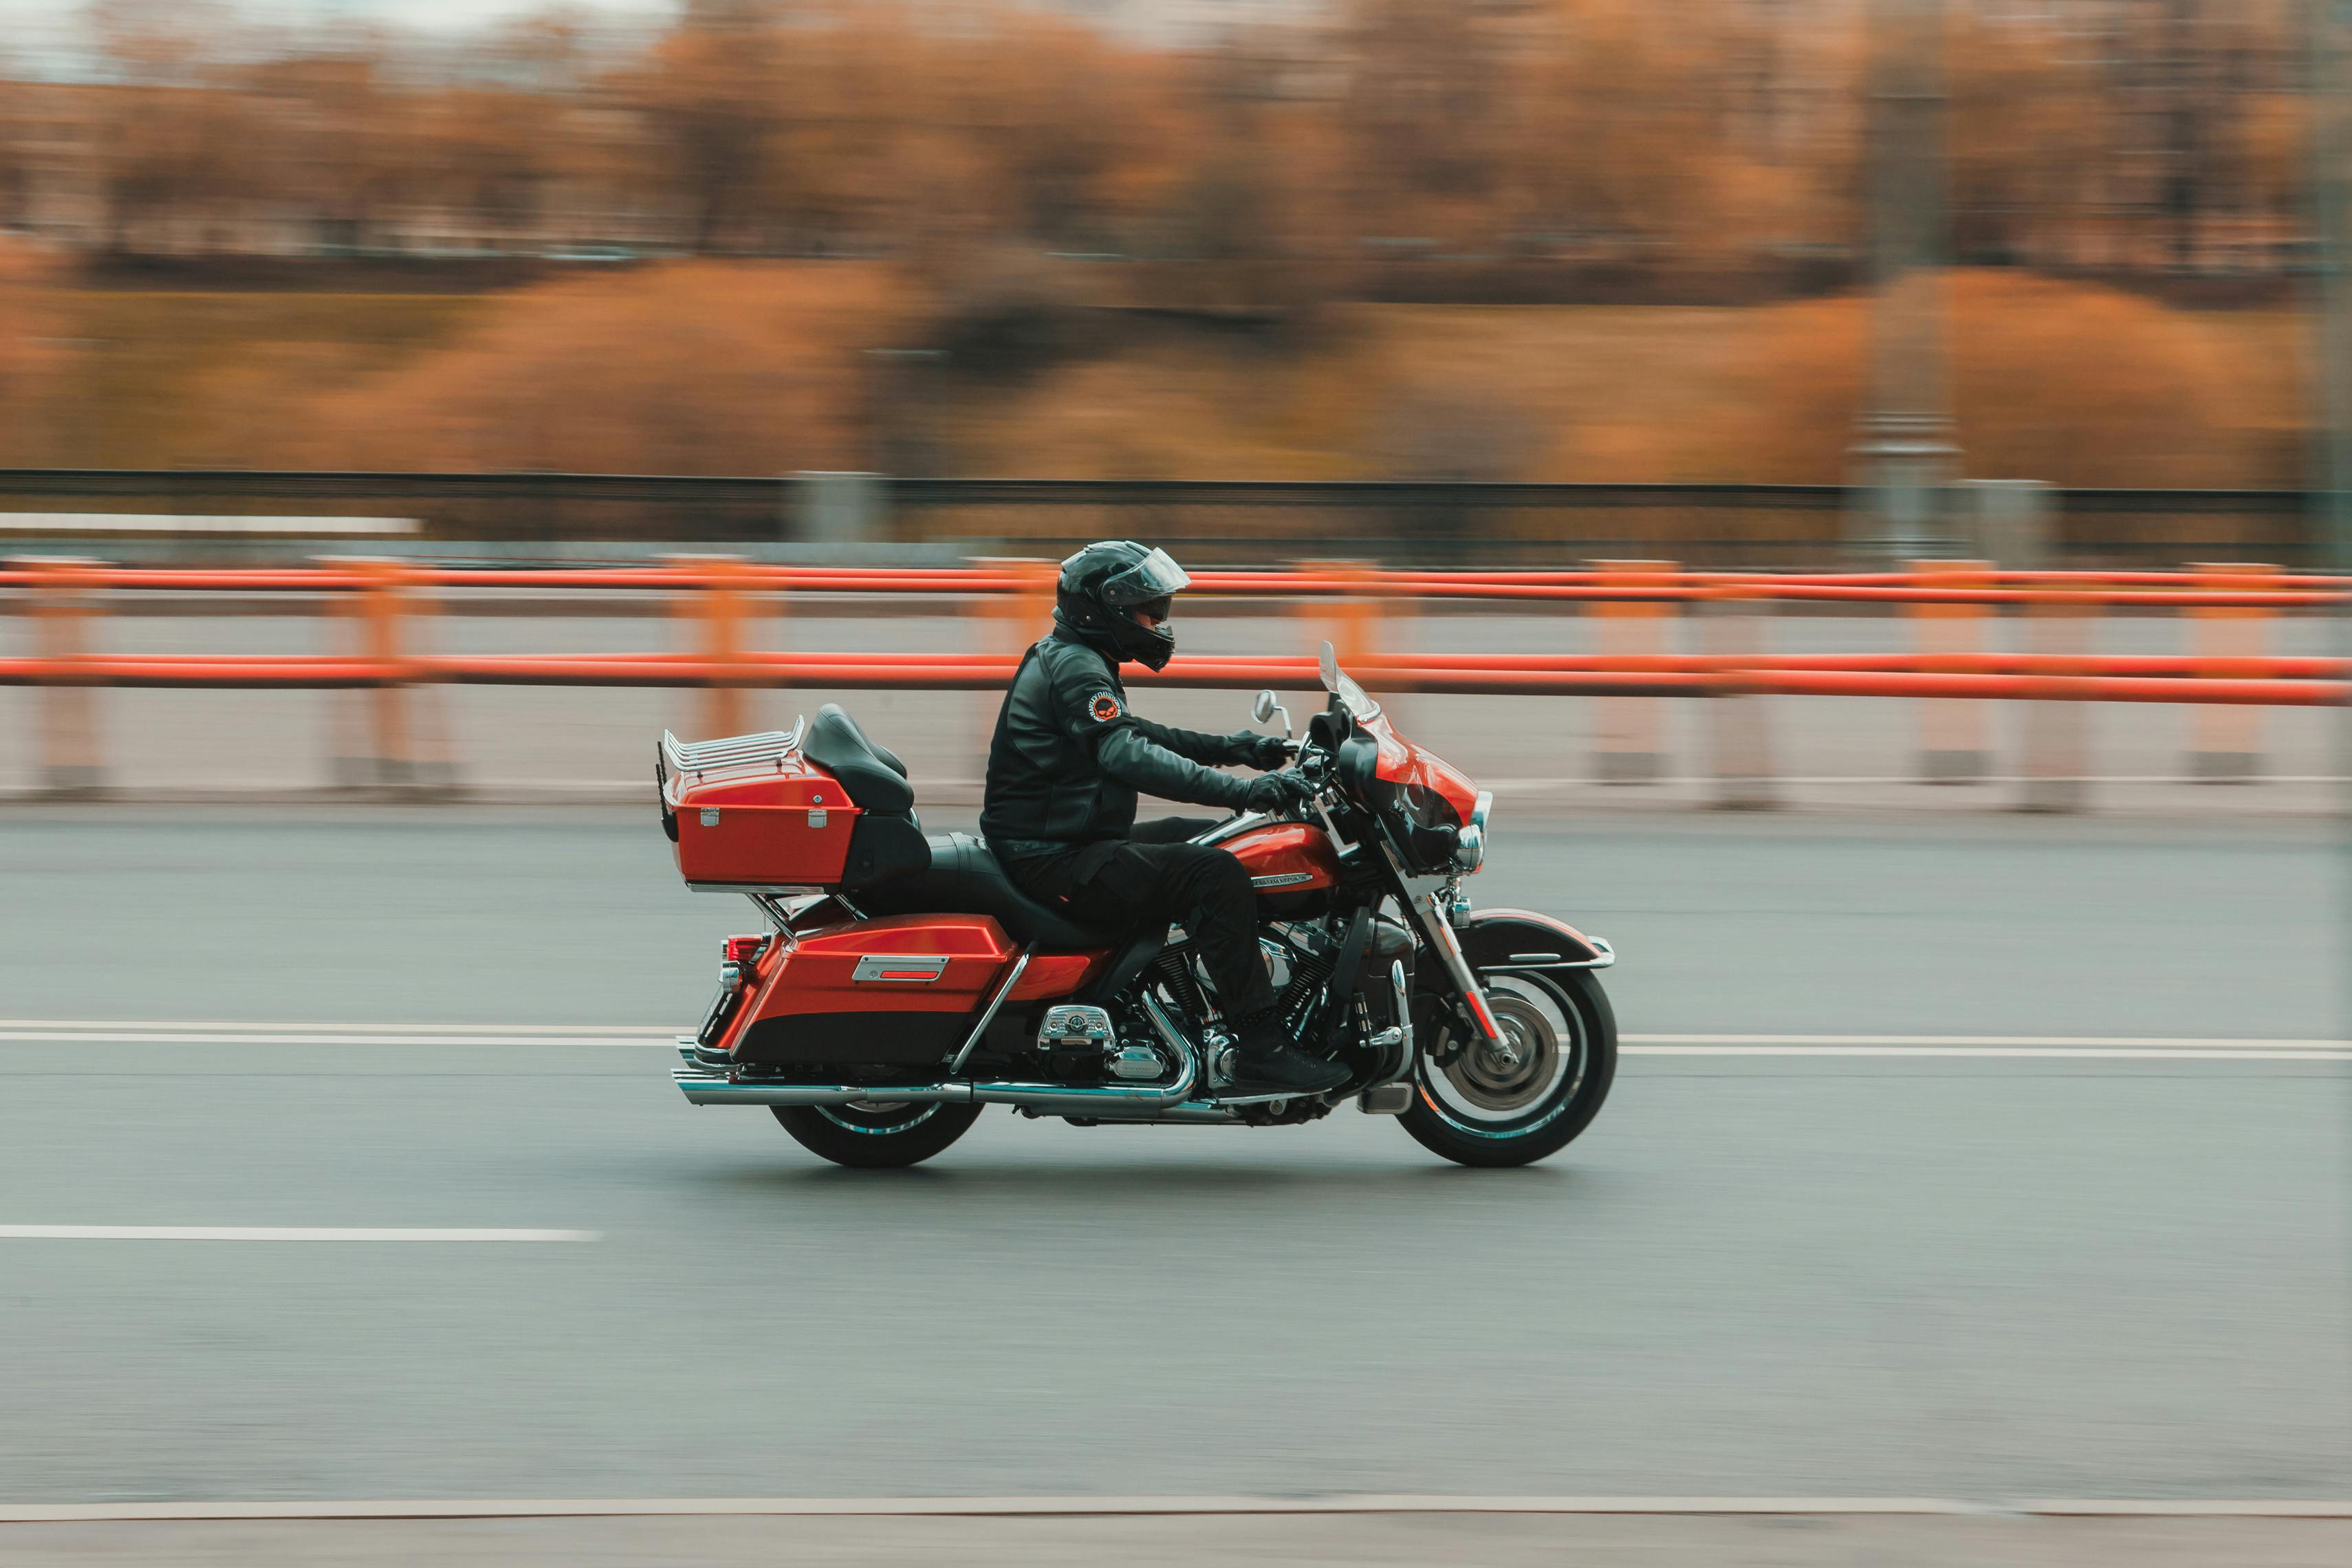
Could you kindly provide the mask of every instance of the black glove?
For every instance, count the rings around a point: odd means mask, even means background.
[[[1231,737],[1237,753],[1235,760],[1260,771],[1281,768],[1289,758],[1289,743],[1282,738],[1254,731],[1235,731]]]
[[[1249,810],[1276,814],[1303,806],[1312,797],[1312,787],[1295,770],[1268,773],[1251,782],[1244,797],[1244,804]]]

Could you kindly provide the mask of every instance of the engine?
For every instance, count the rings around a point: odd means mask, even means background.
[[[1359,934],[1350,917],[1275,925],[1261,945],[1274,965],[1283,1026],[1293,1041],[1312,1048],[1335,1029],[1339,1036],[1332,1044],[1345,1046],[1396,1023],[1391,966],[1402,962],[1409,987],[1416,942],[1409,931],[1397,921],[1366,912]],[[1352,982],[1347,996],[1335,997],[1331,991],[1342,967],[1350,962],[1349,946],[1354,945]]]
[[[1172,1065],[1157,1045],[1121,1041],[1108,1012],[1100,1006],[1065,1004],[1046,1009],[1034,1043],[1048,1079],[1058,1083],[1085,1084],[1110,1081],[1151,1081],[1167,1076]]]

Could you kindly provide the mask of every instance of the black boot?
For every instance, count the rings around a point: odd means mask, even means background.
[[[1228,1097],[1283,1093],[1298,1095],[1319,1094],[1339,1087],[1350,1076],[1346,1067],[1313,1057],[1289,1044],[1272,1014],[1257,1015],[1242,1022],[1236,1048],[1235,1080],[1219,1092]]]

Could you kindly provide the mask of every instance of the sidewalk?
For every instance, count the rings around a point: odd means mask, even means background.
[[[2011,1517],[1991,1510],[1979,1516],[1868,1518],[1799,1514],[1753,1517],[1433,1515],[1064,1519],[671,1518],[37,1524],[0,1525],[0,1568],[33,1568],[33,1564],[299,1563],[307,1568],[358,1568],[438,1560],[495,1568],[558,1563],[586,1568],[688,1562],[711,1568],[817,1564],[836,1568],[893,1568],[910,1563],[1084,1568],[1108,1562],[1146,1568],[1213,1563],[1275,1568],[1330,1564],[1475,1564],[1482,1568],[1527,1568],[1570,1562],[1593,1568],[2333,1568],[2352,1554],[2352,1521],[2276,1519],[2059,1519]]]

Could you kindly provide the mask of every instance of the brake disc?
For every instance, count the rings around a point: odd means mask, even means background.
[[[1503,1037],[1496,1042],[1475,1037],[1446,1043],[1454,1048],[1441,1068],[1448,1081],[1470,1104],[1488,1112],[1514,1112],[1537,1101],[1550,1084],[1560,1055],[1558,1034],[1542,1011],[1526,999],[1506,993],[1488,993],[1488,1005]]]

